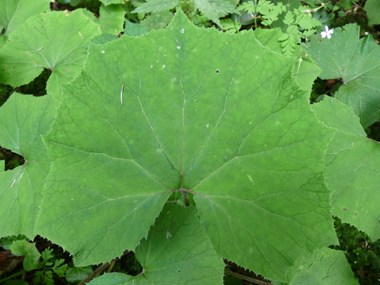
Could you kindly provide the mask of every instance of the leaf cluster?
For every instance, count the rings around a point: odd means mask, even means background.
[[[60,277],[64,277],[68,266],[67,264],[62,264],[66,261],[63,259],[57,259],[54,261],[51,260],[55,258],[54,257],[53,253],[52,255],[53,249],[46,248],[41,254],[41,260],[39,264],[41,268],[39,271],[35,272],[34,281],[36,284],[40,284],[53,285],[54,283],[53,274],[55,274],[59,276]]]
[[[275,4],[268,0],[259,0],[254,2],[250,1],[244,3],[238,7],[238,10],[242,10],[255,15],[255,21],[260,13],[262,19],[261,24],[264,26],[271,26],[274,22],[278,20],[281,14],[285,13],[283,22],[287,28],[283,34],[278,39],[282,46],[282,52],[287,56],[291,56],[295,49],[296,45],[300,44],[302,39],[306,39],[316,32],[316,27],[321,26],[321,22],[310,16],[311,11],[302,6],[300,6],[296,9],[289,10],[281,1]]]
[[[239,13],[236,9],[236,4],[233,4],[234,1],[228,0],[196,0],[192,1],[186,0],[174,0],[176,1],[168,0],[163,1],[161,0],[147,0],[146,2],[138,6],[132,13],[156,13],[163,12],[177,8],[181,8],[189,17],[191,19],[196,16],[198,10],[206,19],[207,19],[212,21],[221,27],[222,25],[219,19],[231,13]],[[197,23],[205,23],[205,20],[200,21],[199,16],[195,18]]]
[[[63,259],[57,259],[53,253],[53,249],[47,248],[41,253],[36,249],[36,244],[31,242],[27,241],[26,237],[20,235],[18,236],[9,237],[1,239],[1,241],[3,248],[8,249],[9,248],[14,255],[19,256],[24,256],[23,267],[25,271],[34,271],[34,276],[33,281],[35,284],[39,284],[54,285],[54,274],[60,277],[64,277],[68,266],[67,264],[62,264],[66,261]]]

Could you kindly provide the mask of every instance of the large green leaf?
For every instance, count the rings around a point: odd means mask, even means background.
[[[308,94],[299,88],[292,77],[294,59],[281,56],[262,46],[250,32],[240,35],[227,35],[212,29],[200,29],[191,24],[182,12],[178,12],[169,27],[137,38],[125,37],[101,46],[90,46],[90,54],[81,75],[65,86],[56,120],[51,131],[45,138],[52,164],[46,187],[38,228],[41,234],[69,250],[79,265],[99,263],[121,254],[127,248],[132,250],[147,233],[169,196],[180,190],[194,196],[201,220],[212,243],[218,254],[269,278],[286,280],[285,272],[296,259],[316,249],[336,242],[330,210],[330,192],[325,188],[322,173],[324,165],[324,153],[334,132],[321,124],[310,110]]]
[[[118,35],[123,29],[125,11],[123,7],[119,4],[110,5],[106,6],[103,3],[100,8],[100,14],[99,23],[101,26],[102,32],[114,35]]]
[[[90,285],[103,284],[137,284],[197,284],[223,284],[223,279],[224,263],[214,250],[197,216],[195,207],[184,208],[180,206],[167,204],[149,234],[147,240],[143,240],[136,250],[136,256],[140,262],[143,268],[143,274],[136,277],[128,276],[124,274],[117,276],[108,274],[91,282]]]
[[[42,197],[42,192],[46,176],[50,166],[45,145],[43,143],[40,135],[48,132],[51,126],[55,113],[54,102],[50,96],[36,97],[14,93],[0,109],[0,145],[13,151],[23,156],[26,162],[23,166],[18,167],[11,171],[0,172],[0,198],[2,205],[0,208],[0,215],[2,218],[0,225],[0,236],[14,235],[22,233],[31,238],[35,236],[34,227]]]
[[[33,4],[28,0],[2,0],[0,3],[0,25],[5,28],[5,35],[9,35],[12,31],[31,17],[37,14],[49,11],[50,9],[50,0],[33,0]]]
[[[349,24],[340,29],[335,29],[331,39],[319,39],[317,36],[312,38],[310,47],[307,50],[311,57],[322,70],[320,77],[323,79],[338,79],[342,78],[343,84],[335,95],[335,98],[352,107],[354,111],[359,117],[360,121],[364,128],[379,120],[380,116],[380,55],[380,47],[368,36],[359,40],[359,27],[355,24]]]
[[[333,215],[340,217],[344,222],[348,222],[369,235],[374,240],[380,239],[380,227],[379,223],[380,213],[379,203],[380,199],[379,184],[380,186],[380,177],[377,173],[377,166],[380,159],[380,147],[379,143],[367,138],[365,133],[361,126],[357,117],[353,112],[351,108],[336,100],[326,96],[323,101],[312,106],[319,119],[332,128],[336,129],[336,133],[332,141],[326,154],[326,171],[325,176],[328,187],[333,191],[332,198],[332,211]]]
[[[44,68],[52,70],[52,74],[47,84],[48,92],[59,92],[61,85],[71,80],[80,73],[83,64],[86,56],[86,50],[81,47],[88,41],[95,36],[101,33],[99,26],[83,14],[82,10],[79,9],[67,15],[63,12],[54,12],[37,15],[27,20],[14,31],[10,34],[8,42],[0,51],[0,82],[11,85],[15,87],[28,83],[40,74]]]

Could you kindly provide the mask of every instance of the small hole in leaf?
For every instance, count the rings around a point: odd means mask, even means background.
[[[220,72],[220,70],[218,69],[216,69],[216,74],[219,74]]]

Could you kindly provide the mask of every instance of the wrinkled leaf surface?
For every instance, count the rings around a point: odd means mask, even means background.
[[[213,245],[218,254],[258,273],[279,280],[286,280],[285,272],[295,260],[313,250],[336,242],[329,204],[330,193],[323,184],[324,151],[334,132],[317,121],[308,104],[308,95],[293,82],[292,71],[294,59],[281,56],[264,47],[249,32],[242,35],[227,35],[212,29],[199,29],[192,25],[182,12],[178,12],[167,28],[138,38],[124,37],[101,46],[92,46],[82,74],[65,87],[57,117],[51,132],[45,138],[52,164],[38,226],[42,234],[71,252],[79,265],[98,263],[115,257],[127,249],[133,249],[147,233],[172,191],[183,191],[194,197],[200,218]]]

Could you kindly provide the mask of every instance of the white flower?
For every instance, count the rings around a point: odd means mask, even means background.
[[[324,39],[327,35],[328,40],[329,39],[331,38],[331,34],[333,34],[333,29],[329,30],[328,26],[325,26],[325,31],[321,32],[322,39],[323,37]]]

